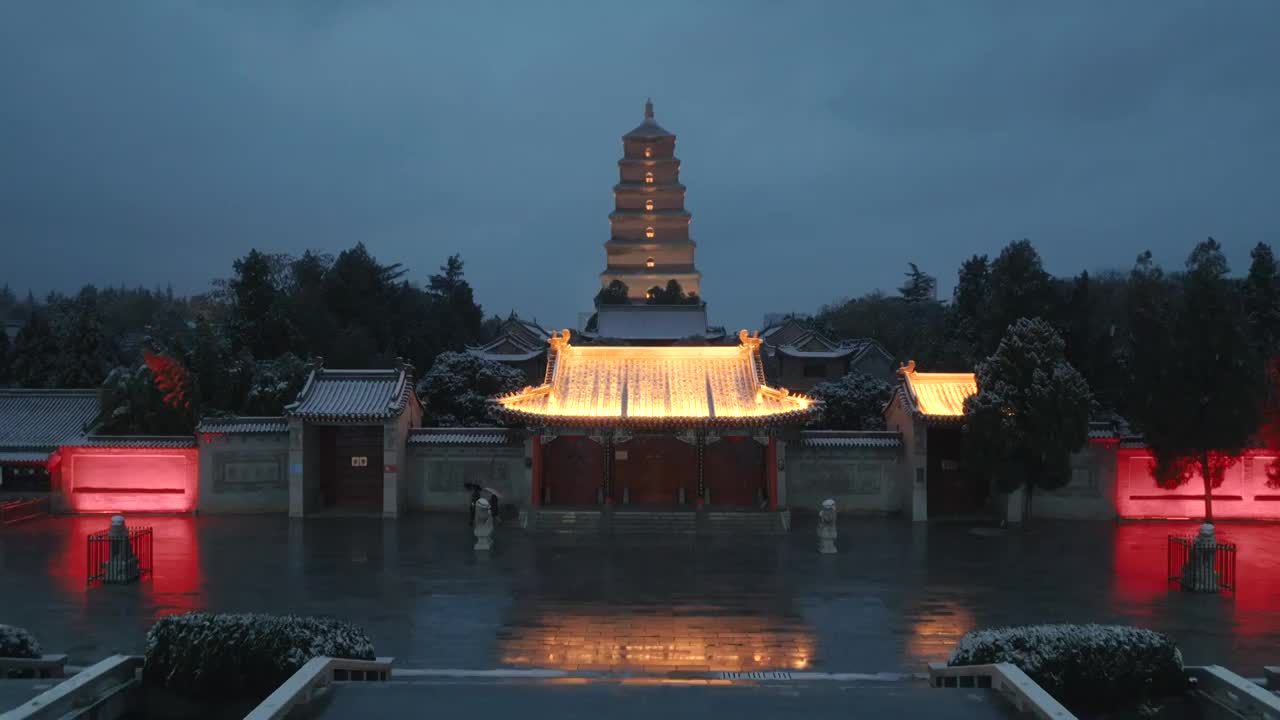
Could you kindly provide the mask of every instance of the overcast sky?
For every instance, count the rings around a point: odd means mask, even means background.
[[[1193,244],[1211,234],[1223,242],[1238,273],[1256,242],[1280,243],[1280,49],[1280,1],[911,2],[583,1],[430,3],[420,0],[125,0],[11,0],[0,6],[0,280],[20,291],[72,290],[83,284],[173,285],[181,293],[201,292],[247,250],[336,252],[362,240],[381,261],[404,263],[419,282],[457,252],[487,312],[519,311],[554,326],[572,325],[598,289],[622,134],[640,122],[645,97],[653,96],[658,121],[676,134],[712,322],[754,328],[768,311],[809,311],[834,299],[897,286],[909,259],[938,276],[947,296],[962,258],[1030,237],[1054,274],[1128,266],[1148,247],[1166,267],[1179,267]]]

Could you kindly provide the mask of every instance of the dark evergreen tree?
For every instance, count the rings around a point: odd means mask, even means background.
[[[965,401],[965,441],[967,470],[984,478],[994,478],[1001,491],[1011,492],[1025,486],[1024,502],[1029,514],[1034,488],[1052,490],[1066,485],[1071,479],[1070,456],[1087,442],[1091,394],[1083,376],[1065,359],[1065,343],[1050,324],[1040,319],[1016,319],[992,355],[976,366],[978,393]]]
[[[427,423],[439,426],[476,426],[497,424],[489,413],[488,400],[494,396],[519,390],[527,383],[525,375],[516,369],[466,353],[445,352],[438,355],[430,368],[416,388],[427,415]]]
[[[57,387],[68,388],[93,388],[99,386],[107,374],[109,357],[109,345],[104,335],[98,310],[97,291],[91,286],[86,286],[75,299],[61,302],[54,332],[59,351],[52,373],[52,384]]]
[[[909,270],[906,274],[907,281],[899,289],[899,293],[905,301],[916,303],[932,301],[936,300],[936,278],[920,270],[916,263],[909,262]]]
[[[1280,354],[1280,274],[1271,247],[1260,242],[1251,252],[1251,263],[1243,285],[1243,301],[1251,338],[1259,354],[1266,359]]]
[[[991,275],[988,258],[984,255],[976,255],[963,262],[959,270],[957,284],[953,292],[953,299],[947,314],[949,340],[947,354],[960,369],[972,368],[982,355],[984,316],[990,296]]]
[[[56,386],[55,370],[59,352],[58,342],[55,336],[46,309],[36,309],[30,316],[15,338],[11,368],[13,382],[20,387],[33,388],[48,388]]]
[[[1213,521],[1212,488],[1221,485],[1227,469],[1236,463],[1257,428],[1264,387],[1263,366],[1247,331],[1248,324],[1239,292],[1227,277],[1228,265],[1218,243],[1211,238],[1197,245],[1187,260],[1185,273],[1173,298],[1168,288],[1160,288],[1160,272],[1151,264],[1149,252],[1140,258],[1131,281],[1132,306],[1128,413],[1156,457],[1156,480],[1164,487],[1178,487],[1200,474],[1205,500],[1205,520]]]
[[[892,393],[892,387],[883,380],[855,371],[833,381],[816,385],[809,394],[822,402],[821,415],[809,423],[814,427],[837,430],[881,430],[885,429],[884,409]]]
[[[1037,317],[1048,320],[1056,317],[1055,296],[1051,276],[1043,269],[1041,258],[1029,240],[1014,241],[1006,246],[991,264],[986,302],[979,312],[980,340],[979,355],[985,357],[993,352],[1005,334],[1010,324],[1022,317]]]
[[[628,286],[620,280],[615,279],[610,282],[608,286],[601,289],[597,294],[594,302],[598,306],[602,304],[625,304],[629,302],[628,296],[629,292]]]
[[[483,314],[481,306],[475,302],[473,290],[463,276],[463,262],[459,255],[452,255],[447,260],[446,265],[441,267],[441,273],[430,277],[428,285],[428,294],[433,299],[449,321],[445,325],[448,332],[444,338],[446,347],[453,350],[460,350],[468,344],[473,343],[479,338]]]
[[[11,381],[12,347],[7,330],[3,325],[0,325],[0,387],[7,386]]]
[[[1089,273],[1084,271],[1067,285],[1059,323],[1065,343],[1065,351],[1068,362],[1083,374],[1091,389],[1095,400],[1103,407],[1114,409],[1120,406],[1120,393],[1123,383],[1116,366],[1115,339],[1115,325],[1102,315],[1101,300]]]
[[[287,349],[290,339],[279,287],[279,260],[253,249],[249,254],[233,263],[234,276],[228,284],[233,304],[233,325],[239,345],[247,348],[257,357],[272,357]]]

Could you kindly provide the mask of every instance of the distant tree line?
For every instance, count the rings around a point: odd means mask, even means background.
[[[101,388],[103,395],[102,429],[109,432],[189,433],[200,413],[278,414],[295,397],[314,359],[322,358],[329,367],[385,368],[401,357],[424,373],[440,353],[460,350],[497,328],[498,318],[486,320],[464,276],[461,257],[453,256],[422,286],[409,281],[402,265],[379,263],[361,243],[335,256],[307,252],[298,257],[252,251],[233,262],[231,277],[215,282],[212,292],[191,298],[175,297],[172,291],[85,288],[72,297],[53,293],[42,302],[16,300],[8,287],[0,291],[0,314],[23,322],[12,344],[0,339],[0,383],[32,388]],[[166,404],[156,382],[158,365],[144,361],[147,354],[172,360],[183,372],[185,407]]]

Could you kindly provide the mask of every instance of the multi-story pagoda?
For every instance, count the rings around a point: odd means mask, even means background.
[[[701,274],[694,265],[696,244],[690,237],[691,214],[685,207],[685,186],[679,181],[680,161],[675,155],[676,136],[656,123],[652,101],[646,101],[643,122],[622,137],[624,155],[619,161],[619,182],[614,187],[615,207],[609,215],[611,234],[605,245],[607,264],[600,276],[602,292],[597,304],[596,324],[588,331],[597,337],[644,342],[666,342],[693,337],[723,338],[723,330],[707,330],[705,305],[701,297]],[[672,281],[678,284],[681,295],[675,298],[668,293]],[[627,288],[622,293],[618,282]]]

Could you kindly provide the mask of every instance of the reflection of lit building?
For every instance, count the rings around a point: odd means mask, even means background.
[[[691,615],[651,615],[637,609],[626,613],[612,607],[608,612],[563,614],[545,613],[512,629],[515,633],[505,638],[500,651],[503,664],[569,669],[746,671],[776,669],[806,669],[814,656],[814,638],[804,629],[779,629],[777,620],[759,616],[711,614]]]
[[[907,640],[906,651],[908,660],[922,664],[942,658],[947,658],[962,636],[974,629],[975,623],[972,611],[968,608],[957,603],[943,603],[941,608],[936,609],[931,612],[917,611],[915,621],[910,625],[911,634]]]

